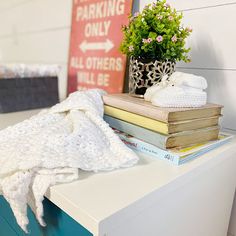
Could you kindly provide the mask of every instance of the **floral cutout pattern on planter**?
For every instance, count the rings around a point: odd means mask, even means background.
[[[167,60],[163,61],[143,59],[136,59],[132,57],[130,58],[129,73],[129,93],[132,95],[143,97],[144,93],[145,93],[147,88],[152,86],[161,81],[162,77],[166,75],[170,76],[175,70],[175,63],[176,62]]]

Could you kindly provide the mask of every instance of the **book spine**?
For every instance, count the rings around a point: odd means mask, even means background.
[[[115,131],[116,133],[125,144],[130,148],[135,151],[147,154],[159,159],[168,161],[175,165],[179,165],[180,163],[180,157],[177,155],[170,152],[166,150],[161,149],[153,145],[147,143],[134,137],[124,134],[123,132]]]
[[[124,121],[114,118],[110,116],[104,115],[104,120],[112,127],[118,130],[133,136],[146,142],[154,145],[160,148],[165,149],[166,147],[167,138],[168,136],[155,132],[152,131]]]
[[[143,104],[138,104],[140,103],[135,102],[135,98],[130,101],[130,97],[127,95],[122,94],[122,97],[118,97],[110,95],[104,95],[103,98],[104,104],[110,106],[115,107],[119,109],[123,109],[123,110],[138,114],[149,118],[161,121],[166,123],[168,122],[169,112],[156,112],[156,108],[154,107],[146,107],[146,109],[143,109]]]
[[[158,132],[164,134],[168,134],[169,132],[170,124],[164,123],[160,121],[151,119],[143,116],[138,115],[134,113],[129,112],[124,110],[109,106],[105,105],[104,108],[104,110],[105,114],[118,119],[123,120],[130,123],[149,129],[155,132]]]

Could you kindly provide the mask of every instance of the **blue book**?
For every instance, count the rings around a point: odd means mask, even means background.
[[[199,144],[193,146],[180,149],[162,149],[155,146],[151,144],[145,142],[132,136],[118,130],[114,129],[115,132],[126,145],[130,148],[137,152],[145,153],[146,154],[150,155],[159,159],[166,160],[170,162],[175,165],[180,165],[198,157],[213,149],[214,149],[228,142],[233,136],[233,135],[228,134],[224,133],[220,133],[218,140],[212,141],[207,142]]]
[[[106,115],[104,115],[104,119],[111,127],[130,135],[139,139],[145,142],[149,143],[162,149],[188,146],[198,143],[206,142],[212,140],[216,140],[219,134],[219,126],[212,126],[204,128],[194,130],[184,131],[172,134],[166,135],[141,127],[119,119]]]

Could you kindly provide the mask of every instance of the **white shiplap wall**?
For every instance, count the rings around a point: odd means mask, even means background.
[[[184,13],[184,24],[192,26],[194,30],[192,35],[188,42],[192,49],[191,55],[192,61],[190,64],[178,63],[178,70],[197,74],[205,76],[208,80],[209,86],[208,91],[209,101],[224,104],[225,106],[224,112],[223,127],[236,130],[236,60],[234,59],[236,54],[236,34],[234,25],[236,21],[236,0],[169,0],[168,2]],[[0,62],[9,63],[21,62],[26,63],[59,63],[62,67],[62,72],[60,78],[60,97],[63,99],[66,95],[66,80],[71,17],[72,0],[0,0]],[[148,0],[134,0],[135,10],[141,9],[144,5],[154,1]],[[234,217],[231,224],[230,233],[236,235],[236,220]]]
[[[67,65],[69,42],[71,18],[72,0],[0,0],[0,62],[11,63],[19,62],[28,63],[56,63],[61,65],[62,69],[59,82],[60,90],[60,97],[65,99],[66,93],[66,83]]]
[[[236,20],[236,1],[231,0],[193,0],[189,1],[181,0],[169,0],[168,2],[178,10],[183,12],[184,16],[183,24],[187,26],[191,26],[193,28],[193,32],[188,41],[188,45],[192,48],[191,53],[192,62],[188,64],[184,63],[178,63],[178,70],[205,76],[207,78],[209,86],[208,93],[209,101],[219,103],[225,106],[223,114],[224,114],[222,125],[227,128],[236,130],[236,94],[235,90],[236,84],[236,62],[235,58],[236,52],[236,48],[235,44],[236,40],[235,24]],[[154,2],[150,0],[142,1],[141,7],[148,3]]]

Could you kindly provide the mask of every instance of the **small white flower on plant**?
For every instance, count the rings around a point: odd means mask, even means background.
[[[149,39],[142,39],[142,42],[145,43],[151,43],[153,41],[152,38],[147,38]]]
[[[193,31],[191,27],[186,27],[187,32],[192,32]]]
[[[129,50],[131,53],[134,49],[134,48],[133,45],[129,46]]]
[[[168,17],[169,21],[175,20],[174,19],[174,17],[172,16],[170,16]]]
[[[157,35],[156,41],[160,43],[161,42],[163,41],[163,38],[160,34],[158,37]]]
[[[163,16],[159,15],[158,14],[157,19],[161,20],[162,18],[163,20]]]
[[[177,40],[177,36],[175,35],[171,38],[172,42],[176,42]]]
[[[166,3],[163,5],[167,8],[171,7],[170,6],[170,4],[168,3]]]

